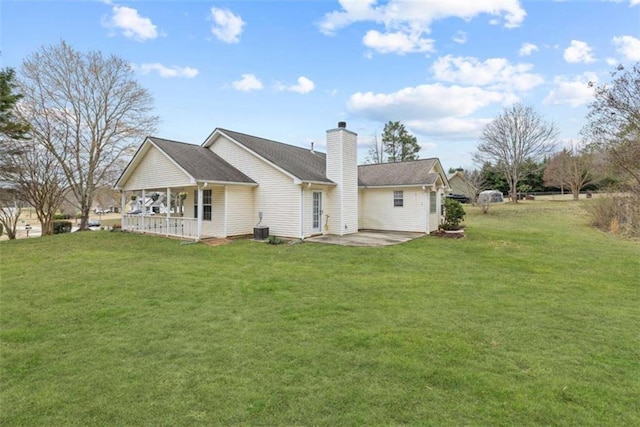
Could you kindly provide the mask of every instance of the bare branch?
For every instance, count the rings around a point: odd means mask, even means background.
[[[87,228],[87,222],[96,187],[113,184],[109,181],[115,175],[114,170],[122,166],[121,158],[133,148],[141,139],[154,131],[158,118],[152,114],[153,102],[151,94],[135,81],[132,70],[125,60],[116,56],[105,57],[101,52],[80,53],[64,42],[43,48],[26,59],[22,65],[20,86],[24,95],[24,102],[20,111],[23,119],[32,125],[34,137],[51,153],[62,169],[82,215],[81,228]]]
[[[555,140],[558,133],[556,125],[552,122],[548,122],[540,115],[530,107],[522,104],[515,104],[507,108],[495,119],[484,127],[474,158],[480,163],[493,163],[502,170],[509,184],[512,200],[517,203],[517,187],[525,164],[528,160],[537,161],[552,152],[555,146]]]

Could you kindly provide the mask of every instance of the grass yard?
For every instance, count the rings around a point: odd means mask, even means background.
[[[1,354],[0,425],[28,425],[512,425],[640,426],[640,242],[620,240],[587,227],[581,202],[534,202],[492,207],[489,216],[467,206],[467,238],[458,240],[426,237],[393,247],[353,248],[306,243],[290,246],[273,246],[244,240],[216,247],[146,236],[98,231],[0,243],[0,326]]]

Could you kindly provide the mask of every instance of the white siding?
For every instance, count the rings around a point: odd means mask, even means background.
[[[217,186],[212,188],[212,221],[203,221],[203,234],[216,237],[227,237],[225,230],[225,219],[226,213],[225,190],[223,186]]]
[[[327,194],[330,208],[324,210],[330,215],[328,233],[341,235],[358,232],[358,188],[357,165],[357,135],[345,129],[339,128],[327,131],[327,177],[337,184],[335,187],[330,188]]]
[[[228,186],[226,191],[227,232],[227,236],[233,236],[244,235],[253,233],[253,226],[257,224],[259,220],[253,205],[255,187]]]
[[[124,185],[124,190],[128,191],[146,189],[165,189],[168,187],[178,187],[190,184],[190,178],[161,152],[152,146],[143,157],[135,170]]]
[[[418,188],[391,188],[387,189],[364,189],[360,191],[361,198],[360,229],[390,230],[399,231],[425,232],[428,208],[428,201],[424,191]],[[403,191],[403,207],[394,207],[394,191]]]
[[[429,213],[429,233],[437,230],[440,224],[441,215],[442,209],[441,207],[442,203],[441,203],[444,192],[441,190],[437,190],[439,191],[432,193],[430,191],[428,195],[435,194],[436,198],[436,213]],[[429,204],[428,207],[429,209]]]
[[[245,216],[241,221],[253,224],[257,223],[258,213],[263,212],[262,226],[267,226],[271,235],[290,237],[300,237],[300,186],[293,183],[292,178],[279,171],[266,162],[224,137],[219,137],[211,147],[212,151],[219,155],[236,168],[251,178],[260,185],[254,189],[253,207],[248,206],[246,210],[238,214]]]

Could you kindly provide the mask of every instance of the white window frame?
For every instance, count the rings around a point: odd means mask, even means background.
[[[404,205],[404,196],[403,191],[393,191],[393,206],[396,207],[403,207]]]
[[[204,189],[202,191],[203,197],[202,195],[203,201],[203,220],[210,221],[212,220],[212,189]],[[198,218],[198,191],[194,189],[194,218]]]

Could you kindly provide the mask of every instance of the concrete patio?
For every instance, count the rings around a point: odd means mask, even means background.
[[[311,237],[304,240],[307,242],[331,244],[345,246],[350,246],[371,247],[392,245],[406,242],[426,235],[425,233],[390,231],[362,230],[358,232],[342,236],[334,235],[326,235]]]

